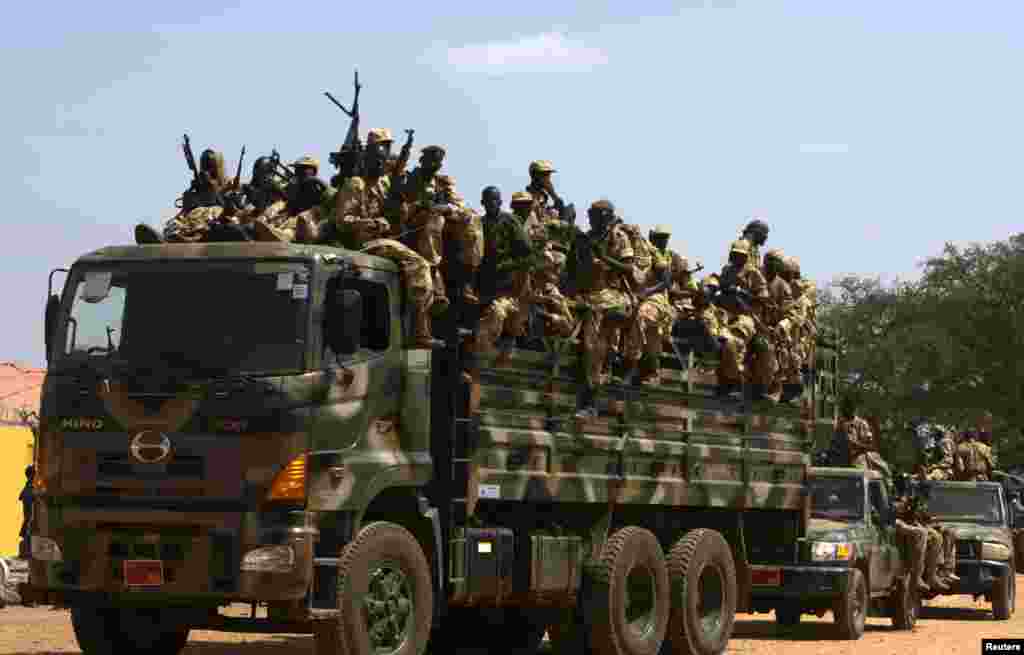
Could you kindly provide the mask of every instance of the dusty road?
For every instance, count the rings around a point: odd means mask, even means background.
[[[776,627],[773,614],[740,615],[728,652],[759,655],[885,655],[941,654],[946,655],[978,655],[982,638],[1024,637],[1024,606],[1008,622],[993,621],[987,603],[973,603],[969,596],[939,598],[927,604],[915,630],[911,632],[894,632],[888,619],[871,618],[863,639],[855,642],[838,641],[833,638],[831,614],[821,619],[806,615],[801,626],[784,633]],[[40,608],[9,607],[0,611],[0,655],[46,655],[60,653],[78,653],[67,612]],[[311,637],[239,635],[205,631],[193,631],[183,655],[313,655]],[[1024,588],[1024,576],[1018,576],[1018,589]]]

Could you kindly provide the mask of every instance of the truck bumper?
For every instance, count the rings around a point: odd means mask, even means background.
[[[953,586],[947,594],[982,594],[990,592],[996,578],[1011,574],[1009,563],[997,561],[968,559],[958,559],[956,571],[960,581]]]
[[[847,588],[850,567],[844,566],[780,565],[780,579],[778,585],[762,584],[754,584],[751,589],[751,596],[754,601],[805,599],[821,600],[840,596]]]

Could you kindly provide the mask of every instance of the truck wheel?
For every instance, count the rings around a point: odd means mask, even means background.
[[[725,651],[734,626],[737,598],[736,572],[731,550],[728,544],[718,532],[708,529],[696,529],[686,534],[674,545],[669,554],[668,568],[671,582],[672,608],[667,640],[674,655],[719,655]]]
[[[858,640],[864,633],[868,599],[866,583],[862,572],[855,568],[850,570],[846,589],[842,596],[836,603],[833,609],[834,618],[841,638],[849,640]]]
[[[613,534],[605,544],[599,560],[588,565],[587,572],[592,579],[594,592],[591,596],[588,611],[591,624],[590,633],[590,648],[603,655],[657,655],[664,639],[668,625],[670,596],[669,578],[664,555],[657,538],[649,530],[631,526],[622,529]]]
[[[916,585],[911,582],[911,574],[906,574],[896,580],[892,594],[889,599],[889,608],[893,625],[897,630],[911,630],[915,626],[918,613],[919,602]]]
[[[1008,620],[1011,616],[1013,612],[1015,600],[1015,576],[1012,568],[1004,575],[997,578],[993,584],[991,602],[993,615],[996,620]]]
[[[336,621],[318,625],[314,634],[316,655],[382,655],[422,655],[426,649],[431,630],[433,603],[430,568],[420,545],[412,534],[400,525],[388,522],[372,522],[361,529],[354,540],[342,550],[338,574],[338,601],[339,615]]]
[[[73,606],[71,610],[72,625],[78,644],[84,655],[114,655],[132,653],[145,653],[149,655],[176,655],[182,651],[187,643],[189,631],[188,627],[170,628],[158,626],[159,614],[90,606]]]
[[[802,608],[796,604],[788,603],[775,608],[776,621],[780,626],[792,627],[800,624],[802,612]]]

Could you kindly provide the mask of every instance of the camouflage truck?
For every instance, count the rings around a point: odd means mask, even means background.
[[[74,630],[84,653],[178,653],[192,630],[313,634],[320,654],[448,652],[473,638],[487,637],[489,652],[530,652],[548,631],[558,652],[655,653],[721,654],[729,641],[736,611],[748,609],[752,587],[777,582],[781,566],[795,561],[794,542],[806,536],[808,505],[805,481],[819,383],[806,386],[802,408],[714,398],[713,379],[681,355],[657,388],[608,390],[597,419],[575,419],[577,343],[547,341],[548,352],[515,348],[500,362],[485,358],[470,382],[460,375],[470,313],[455,305],[434,327],[443,344],[433,349],[405,349],[412,322],[396,266],[388,260],[332,247],[276,243],[110,246],[79,258],[67,273],[62,294],[49,294],[46,315],[48,370],[42,394],[30,582],[22,587],[27,599],[70,606]],[[227,616],[222,607],[251,602],[252,618]]]
[[[957,576],[961,579],[940,595],[972,595],[975,600],[983,596],[991,605],[994,619],[1007,621],[1012,615],[1015,608],[1017,562],[1014,553],[1013,530],[1018,519],[1013,505],[1007,501],[1002,484],[992,482],[914,481],[911,486],[914,493],[927,499],[927,508],[935,523],[950,527],[955,531],[957,538]],[[923,600],[929,600],[941,594],[935,590],[923,595]]]
[[[895,521],[884,480],[879,473],[860,468],[837,468],[815,467],[810,469],[808,482],[811,492],[811,517],[806,537],[797,542],[798,563],[781,567],[781,578],[777,587],[759,587],[754,590],[753,608],[757,613],[774,610],[780,627],[799,624],[802,613],[822,615],[831,609],[840,638],[859,639],[864,633],[866,616],[871,615],[890,617],[896,629],[909,630],[915,626],[919,599],[908,566],[908,556],[894,529]]]

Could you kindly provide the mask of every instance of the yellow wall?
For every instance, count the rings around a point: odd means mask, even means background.
[[[22,521],[21,503],[17,499],[25,483],[24,468],[32,463],[33,436],[31,430],[26,427],[0,424],[0,556],[14,556],[18,554],[19,532]]]

